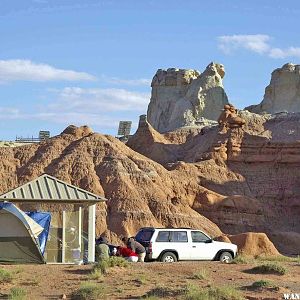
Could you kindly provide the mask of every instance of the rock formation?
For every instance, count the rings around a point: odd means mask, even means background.
[[[230,128],[235,128],[242,127],[245,123],[245,122],[242,118],[237,115],[237,111],[235,107],[234,106],[230,104],[226,104],[225,106],[224,104],[224,108],[218,119],[218,121],[221,133],[222,132],[228,132],[226,131]]]
[[[235,244],[238,245],[239,253],[241,254],[245,254],[251,256],[279,256],[280,254],[273,244],[269,239],[265,233],[260,233],[248,232],[250,233],[246,233],[235,235],[229,236],[230,241]]]
[[[245,108],[245,109],[255,113],[268,113],[273,114],[281,112],[300,112],[300,65],[296,65],[289,63],[280,68],[276,69],[272,73],[270,84],[266,87],[264,97],[261,103],[257,105],[253,105]]]
[[[160,135],[159,141],[155,138],[149,139],[143,148],[143,138],[139,139],[138,151],[152,159],[162,164],[170,171],[175,170],[193,174],[190,178],[197,176],[200,186],[205,187],[192,204],[193,209],[211,220],[219,226],[224,233],[237,234],[249,231],[256,232],[266,232],[271,239],[282,253],[288,253],[297,254],[298,245],[292,237],[299,236],[300,226],[298,219],[300,212],[300,192],[298,185],[300,178],[300,173],[297,171],[300,165],[300,114],[289,114],[272,116],[268,115],[259,115],[244,111],[238,113],[245,121],[243,128],[230,128],[225,134],[221,134],[218,127],[205,127],[194,133],[179,130]],[[157,132],[148,124],[144,129],[144,133],[156,137]],[[170,136],[181,133],[184,138],[172,142]],[[132,139],[128,145],[136,150],[137,140]],[[285,236],[284,243],[280,237]],[[142,132],[136,132],[142,136]],[[164,155],[168,152],[172,154]]]
[[[159,69],[153,78],[152,83],[152,92],[150,102],[147,113],[148,122],[159,132],[165,132],[174,130],[183,126],[187,126],[194,125],[201,117],[212,120],[217,120],[221,110],[228,101],[226,94],[223,88],[222,79],[225,74],[223,65],[215,63],[210,63],[202,74],[195,70],[174,69],[174,68],[165,70]]]

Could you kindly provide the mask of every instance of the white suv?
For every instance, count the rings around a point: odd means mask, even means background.
[[[144,227],[146,228],[141,228],[135,237],[136,241],[144,245],[147,251],[147,260],[158,260],[162,262],[175,262],[179,260],[217,260],[228,263],[237,255],[237,245],[229,243],[215,241],[203,232],[199,230],[183,228],[164,228]]]

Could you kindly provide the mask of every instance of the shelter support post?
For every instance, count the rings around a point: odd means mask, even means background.
[[[62,214],[62,263],[65,263],[65,258],[66,242],[66,211],[63,211]]]
[[[95,262],[95,233],[96,215],[96,204],[89,206],[88,211],[88,262]]]

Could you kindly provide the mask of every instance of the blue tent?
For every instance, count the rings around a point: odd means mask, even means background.
[[[8,202],[0,202],[0,263],[45,263],[43,255],[45,249],[51,218],[49,213],[25,213],[13,204]]]
[[[39,244],[42,254],[44,254],[46,248],[46,244],[48,239],[49,232],[51,220],[51,215],[50,213],[42,212],[26,212],[27,215],[31,218],[37,223],[41,226],[42,226],[44,230],[38,235]]]

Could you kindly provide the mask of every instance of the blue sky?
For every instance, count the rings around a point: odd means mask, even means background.
[[[136,124],[140,114],[146,113],[151,91],[150,82],[157,69],[173,67],[198,69],[202,72],[212,60],[224,64],[226,72],[224,86],[230,101],[239,108],[258,103],[263,99],[264,89],[269,82],[271,72],[287,62],[300,63],[299,19],[300,15],[300,1],[259,0],[246,1],[238,0],[179,0],[1,0],[0,13],[0,140],[12,140],[17,136],[37,136],[39,130],[50,130],[52,135],[58,134],[69,124],[82,125],[87,124],[100,133],[116,134],[119,120],[131,120]]]

